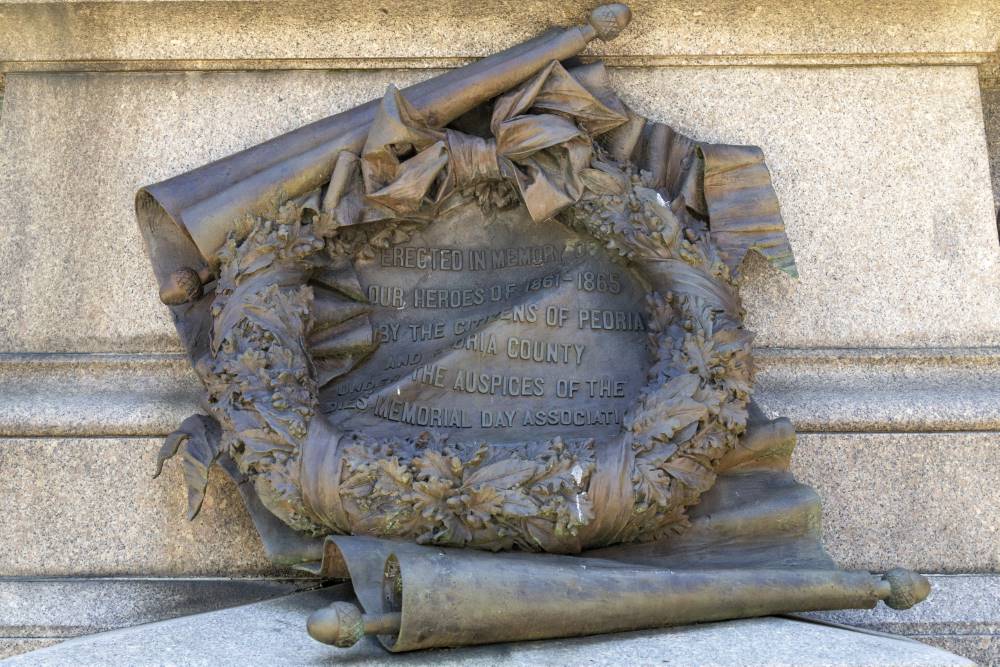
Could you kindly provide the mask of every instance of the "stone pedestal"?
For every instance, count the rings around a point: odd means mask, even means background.
[[[311,611],[350,594],[347,586],[301,593],[267,601],[79,638],[2,662],[7,666],[44,664],[51,667],[85,664],[130,665],[149,667],[156,665],[341,665],[364,666],[388,665],[419,666],[509,665],[516,666],[585,664],[589,665],[660,664],[724,667],[879,667],[970,667],[976,663],[945,651],[910,640],[815,622],[772,617],[584,638],[423,651],[391,656],[370,636],[347,650],[320,644],[299,631]]]
[[[456,4],[311,2],[136,2],[0,3],[0,212],[0,549],[0,655],[19,653],[66,637],[256,599],[263,585],[288,590],[305,584],[268,564],[232,484],[214,482],[198,521],[187,523],[179,467],[150,480],[161,438],[196,408],[197,383],[184,358],[148,267],[132,209],[136,189],[382,94],[389,82],[406,85],[528,37],[544,24],[573,24],[591,8],[587,3]],[[831,616],[843,622],[911,635],[980,661],[1000,660],[996,637],[1000,626],[1000,501],[1000,263],[994,194],[1000,142],[996,53],[1000,19],[994,0],[881,4],[858,2],[767,2],[701,6],[671,1],[633,3],[634,24],[618,41],[593,48],[610,65],[616,88],[635,109],[701,139],[760,145],[768,158],[801,277],[796,282],[760,263],[750,265],[743,295],[758,348],[760,403],[769,414],[791,417],[800,434],[795,472],[823,496],[827,548],[843,566],[879,570],[898,564],[936,575],[932,601],[906,615],[853,613]],[[93,602],[40,612],[35,604],[52,577],[67,598]],[[621,639],[641,652],[678,632]],[[221,590],[213,577],[237,577]]]

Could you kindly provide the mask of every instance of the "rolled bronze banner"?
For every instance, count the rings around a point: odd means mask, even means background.
[[[327,118],[202,167],[139,190],[136,201],[137,218],[162,291],[167,290],[168,300],[185,287],[173,284],[172,275],[179,270],[196,272],[214,257],[234,221],[247,214],[262,213],[280,198],[295,198],[328,182],[340,151],[360,151],[377,108],[377,100]],[[588,25],[552,30],[532,40],[408,88],[404,92],[408,101],[432,126],[441,127],[484,102],[528,79],[553,61],[565,60],[581,52],[592,39],[612,40],[627,24],[631,16],[626,5],[603,5],[592,12]]]
[[[348,603],[337,603],[311,616],[309,632],[316,639],[339,646],[350,646],[365,634],[375,634],[388,649],[395,652],[430,648],[579,636],[804,611],[874,607],[880,599],[895,608],[907,608],[926,597],[930,586],[923,576],[898,568],[882,577],[859,571],[791,569],[676,570],[628,565],[598,559],[533,556],[528,560],[516,554],[452,553],[443,551],[402,549],[386,558],[381,610],[364,614]]]

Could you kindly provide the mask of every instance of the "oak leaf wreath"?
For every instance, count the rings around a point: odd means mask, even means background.
[[[595,94],[556,62],[544,72],[494,101],[490,136],[483,138],[429,127],[394,88],[387,93],[362,155],[341,154],[325,196],[284,201],[271,214],[248,217],[233,228],[219,257],[210,351],[195,367],[207,390],[206,406],[211,416],[191,416],[164,444],[159,461],[182,453],[192,518],[202,505],[210,466],[226,453],[252,482],[264,505],[293,529],[316,536],[334,533],[367,534],[447,546],[571,553],[603,544],[652,540],[687,527],[686,511],[715,482],[715,468],[746,428],[753,375],[751,340],[736,292],[735,264],[772,229],[743,228],[742,248],[721,248],[708,219],[681,194],[666,202],[650,173],[608,154],[600,137],[628,122],[631,114],[616,98]],[[570,436],[513,445],[454,441],[430,431],[409,438],[375,439],[363,433],[335,433],[318,412],[319,387],[328,380],[310,352],[317,325],[312,281],[336,267],[408,239],[415,229],[460,204],[490,209],[524,205],[538,224],[562,224],[598,240],[646,285],[649,338],[653,360],[643,388],[625,414],[619,436],[606,444]],[[345,304],[341,326],[351,369],[369,349],[351,345],[352,332],[368,324],[363,294],[357,288],[331,282]]]

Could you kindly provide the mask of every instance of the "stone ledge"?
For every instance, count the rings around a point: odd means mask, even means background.
[[[52,60],[0,61],[0,73],[51,73],[120,72],[214,72],[308,70],[374,70],[443,69],[456,68],[475,62],[476,57],[452,57],[346,58],[247,59],[201,60],[192,59],[116,60]],[[835,54],[660,55],[656,56],[622,55],[585,55],[580,58],[583,63],[600,60],[609,66],[623,68],[668,67],[839,67],[941,65],[982,65],[990,61],[991,53]]]
[[[906,636],[962,655],[984,665],[997,664],[1000,660],[1000,575],[931,575],[932,592],[926,601],[909,610],[895,611],[881,604],[873,610],[849,610],[798,615],[870,630]]]
[[[0,659],[54,645],[69,638],[260,601],[314,587],[314,579],[122,578],[0,578]]]
[[[899,611],[880,604],[875,610],[849,610],[833,612],[818,612],[802,615],[811,618],[883,632],[909,636],[918,635],[1000,635],[1000,574],[976,574],[972,575],[929,575],[932,582],[932,593],[926,601],[911,609]]]
[[[757,401],[769,415],[790,417],[799,432],[920,432],[1000,430],[1000,348],[942,349],[823,349],[805,350],[765,348],[754,351],[758,367]],[[58,436],[165,436],[187,416],[199,410],[200,383],[182,354],[0,354],[0,436],[19,437]]]
[[[346,587],[335,587],[244,606],[75,639],[38,652],[13,659],[4,664],[75,665],[85,663],[144,665],[176,664],[193,665],[245,664],[251,658],[256,664],[291,665],[325,664],[386,665],[483,665],[590,664],[594,665],[647,664],[668,660],[673,665],[763,666],[794,665],[799,667],[824,666],[962,666],[974,664],[963,658],[917,642],[784,618],[762,618],[593,637],[419,652],[390,656],[369,637],[350,649],[338,649],[315,642],[304,632],[305,618],[313,610],[350,594]]]
[[[66,638],[178,617],[183,615],[224,608],[275,597],[314,585],[315,580],[237,579],[151,579],[147,578],[79,579],[72,578],[32,579],[0,579],[0,659],[53,644]],[[913,638],[986,664],[1000,659],[1000,575],[930,575],[932,592],[928,600],[911,610],[895,611],[880,604],[876,609],[800,614],[796,616]]]
[[[256,602],[318,587],[319,580],[312,578],[168,578],[134,577],[92,578],[88,577],[0,578],[0,637],[32,639],[73,637]],[[900,611],[881,605],[872,610],[854,610],[802,613],[794,616],[904,636],[928,635],[1000,635],[1000,574],[930,575],[932,590],[928,599],[912,609]]]
[[[281,61],[292,67],[299,59],[353,61],[399,59],[410,61],[480,57],[533,36],[546,26],[582,23],[595,1],[571,0],[561,3],[521,2],[513,12],[509,3],[481,1],[448,4],[447,9],[414,0],[378,3],[325,2],[302,0],[295,2],[0,2],[0,60],[16,68],[67,66],[86,67],[88,62],[124,61],[133,63],[182,62],[174,70],[226,61]],[[776,0],[753,3],[715,3],[707,12],[681,0],[632,0],[633,25],[615,42],[592,45],[593,54],[645,64],[662,64],[657,57],[695,64],[732,59],[782,59],[784,63],[813,59],[829,64],[857,64],[858,59],[897,64],[985,61],[996,48],[999,19],[988,1],[873,4],[859,0],[792,4]]]
[[[315,579],[119,578],[0,578],[0,638],[37,639],[54,639],[78,636],[261,601],[316,586]]]
[[[186,495],[179,462],[167,462],[162,479],[150,479],[161,440],[149,438],[0,439],[0,507],[4,507],[4,534],[32,536],[22,541],[0,540],[0,572],[14,576],[288,576],[295,574],[269,563],[235,486],[225,475],[214,469],[202,512],[194,522],[185,519]],[[792,464],[798,478],[816,489],[823,501],[824,544],[837,562],[848,568],[885,570],[898,565],[925,572],[952,573],[1000,570],[1000,530],[995,511],[1000,505],[1000,469],[995,432],[924,434],[802,434]]]
[[[758,372],[756,400],[770,417],[785,416],[792,420],[798,432],[922,432],[1000,430],[1000,348],[824,349],[786,349],[765,348],[754,351]]]
[[[14,637],[0,637],[0,660],[17,655],[37,650],[60,643],[64,639],[45,638],[47,639],[26,639]]]
[[[186,417],[199,410],[198,403],[201,386],[186,357],[180,354],[131,354],[0,354],[0,434],[11,436],[160,436],[168,434]]]

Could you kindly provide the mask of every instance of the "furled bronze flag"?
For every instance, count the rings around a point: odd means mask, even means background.
[[[741,263],[750,250],[794,276],[796,268],[762,152],[756,147],[704,144],[634,113],[614,93],[601,63],[582,64],[574,58],[592,38],[613,39],[631,17],[623,4],[595,9],[589,25],[553,31],[501,53],[311,125],[139,192],[136,213],[166,303],[206,391],[205,414],[191,417],[165,442],[160,459],[181,455],[192,517],[200,510],[210,466],[220,464],[237,480],[271,559],[328,577],[350,579],[365,613],[344,602],[316,613],[308,629],[320,641],[348,646],[368,632],[393,651],[606,632],[792,611],[913,604],[927,595],[927,580],[901,569],[880,577],[837,569],[820,546],[818,498],[787,472],[796,434],[786,419],[769,420],[752,404],[751,341],[737,293]]]

